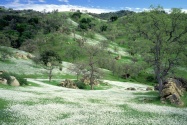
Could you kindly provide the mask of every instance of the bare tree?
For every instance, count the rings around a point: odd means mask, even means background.
[[[98,69],[96,65],[98,60],[97,61],[97,57],[100,51],[100,48],[95,45],[91,45],[93,46],[86,46],[86,51],[88,58],[87,62],[88,66],[89,75],[91,90],[93,90],[94,82],[94,81],[96,78],[98,73]]]

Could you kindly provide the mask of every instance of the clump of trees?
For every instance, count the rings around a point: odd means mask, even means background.
[[[47,34],[60,30],[60,27],[66,23],[65,18],[61,18],[65,16],[63,15],[59,15],[58,11],[56,10],[50,13],[43,13],[31,10],[14,10],[2,9],[4,10],[0,11],[0,36],[0,45],[13,47],[14,48],[20,48],[26,42],[28,42],[28,40],[33,40],[39,34],[37,33],[43,34]],[[68,30],[69,29],[65,27],[62,29],[64,29]]]

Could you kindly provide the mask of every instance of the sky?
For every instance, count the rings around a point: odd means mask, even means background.
[[[168,11],[172,8],[180,8],[187,12],[187,0],[0,0],[0,6],[3,6],[7,8],[10,8],[18,10],[29,9],[31,9],[39,11],[43,11],[44,9],[47,11],[57,10],[58,9],[60,11],[69,11],[70,9],[81,10],[87,10],[88,12],[99,13],[109,12],[123,10],[129,10],[138,12],[141,11],[148,10],[151,4],[155,6],[160,5],[166,9],[166,11]]]

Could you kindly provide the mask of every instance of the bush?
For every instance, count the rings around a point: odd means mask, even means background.
[[[155,82],[155,78],[152,76],[147,76],[146,80],[149,82]]]
[[[8,84],[10,85],[12,80],[9,73],[5,72],[4,71],[1,75],[0,73],[0,78],[6,79]]]
[[[75,83],[79,89],[86,89],[86,85],[83,83],[79,81],[76,81]]]
[[[17,75],[15,76],[16,78],[19,82],[21,86],[24,85],[28,85],[27,80],[23,78],[20,76]]]

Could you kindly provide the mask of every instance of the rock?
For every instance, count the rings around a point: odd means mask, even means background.
[[[28,59],[26,55],[22,55],[22,57],[20,58],[27,60]]]
[[[121,59],[121,55],[119,55],[115,57],[116,60],[120,60]]]
[[[147,86],[146,91],[153,91],[153,88],[152,87],[148,87]]]
[[[35,57],[33,55],[29,53],[28,55],[27,53],[27,58],[32,59]]]
[[[3,74],[4,71],[0,71],[0,75]]]
[[[77,89],[78,89],[77,85],[72,81],[67,79],[66,80],[61,82],[59,85],[60,86],[68,88]]]
[[[6,85],[8,85],[7,80],[5,79],[0,78],[0,83]]]
[[[183,106],[184,104],[181,99],[180,97],[183,95],[181,84],[180,82],[175,79],[171,78],[167,79],[163,84],[163,88],[161,94],[161,100],[167,100],[172,104],[174,104],[178,106]]]
[[[14,86],[20,86],[20,84],[17,79],[13,76],[9,76],[11,77],[11,84],[9,85]]]
[[[132,87],[130,87],[125,90],[130,90],[135,91],[136,89]]]
[[[28,59],[26,55],[16,52],[15,55],[16,58],[24,59],[27,60]]]

